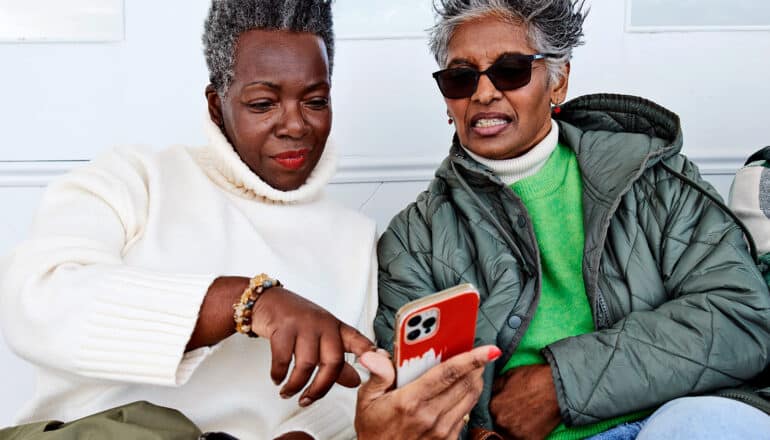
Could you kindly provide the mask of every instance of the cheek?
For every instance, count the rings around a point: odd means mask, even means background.
[[[444,99],[448,110],[449,116],[453,118],[457,123],[460,123],[464,117],[467,106],[466,100],[452,100]]]
[[[467,143],[467,127],[470,121],[466,121],[468,106],[467,100],[445,100],[449,115],[449,117],[453,119],[454,128],[463,144]]]
[[[324,112],[316,112],[310,115],[306,116],[308,124],[310,125],[319,143],[325,143],[330,133],[332,124],[332,115],[331,110]]]
[[[547,95],[547,90],[542,84],[530,84],[531,88],[527,88],[511,91],[505,93],[506,99],[518,118],[521,124],[527,124],[533,120],[537,120],[541,118],[543,114],[550,112],[550,100]]]

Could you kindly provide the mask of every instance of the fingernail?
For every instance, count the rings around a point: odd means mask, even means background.
[[[291,395],[290,395],[286,393],[281,392],[280,395],[281,398],[283,399],[287,399],[291,398]]]
[[[493,361],[499,358],[502,354],[501,350],[497,347],[491,347],[489,350],[488,355],[488,359],[489,361]]]
[[[299,401],[299,405],[302,407],[306,407],[312,404],[313,402],[314,401],[310,398],[308,397],[304,397]]]

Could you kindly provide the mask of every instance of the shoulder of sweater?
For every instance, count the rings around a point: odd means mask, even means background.
[[[147,198],[151,187],[150,182],[162,173],[167,172],[170,165],[175,175],[180,175],[181,168],[188,164],[193,168],[195,165],[185,147],[177,146],[159,150],[144,146],[117,146],[103,152],[88,162],[55,179],[49,185],[43,198],[60,197],[63,193],[86,193],[106,199],[113,200],[130,198],[136,201]]]
[[[160,163],[171,161],[175,163],[179,163],[179,159],[185,156],[189,158],[189,154],[186,147],[182,146],[172,146],[160,150],[145,146],[116,146],[101,153],[86,163],[72,170],[73,173],[99,169],[106,170],[110,170],[131,169],[143,173],[162,164]]]

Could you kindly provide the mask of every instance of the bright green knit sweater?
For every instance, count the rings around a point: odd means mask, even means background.
[[[547,363],[540,350],[558,340],[595,331],[591,309],[586,294],[582,272],[582,261],[584,242],[582,199],[582,181],[576,156],[571,149],[559,144],[541,170],[534,175],[510,185],[514,192],[522,199],[531,217],[540,252],[542,271],[542,286],[539,304],[529,327],[516,351],[502,371],[522,366]],[[617,418],[582,427],[568,428],[562,424],[550,434],[549,439],[565,440],[580,439],[603,432],[621,423],[643,418],[647,412]]]

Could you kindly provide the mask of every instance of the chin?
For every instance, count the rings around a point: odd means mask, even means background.
[[[498,160],[509,159],[518,155],[515,150],[505,146],[485,145],[476,145],[470,146],[469,144],[466,149],[481,157],[492,160]]]
[[[525,154],[530,149],[522,145],[520,141],[515,141],[500,139],[487,139],[480,142],[475,142],[471,145],[467,145],[466,148],[475,154],[491,160],[500,160],[511,159]]]
[[[266,182],[271,186],[276,189],[280,191],[290,191],[295,190],[303,186],[307,181],[310,176],[311,172],[302,172],[302,173],[280,176],[284,178],[276,179],[272,181]]]
[[[286,192],[287,191],[292,191],[297,189],[301,187],[306,181],[306,179],[299,181],[291,181],[287,182],[283,181],[279,182],[267,182],[270,186],[277,190]]]

